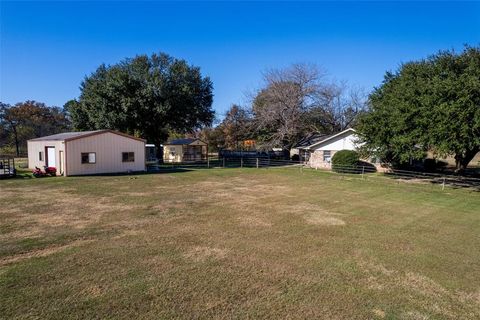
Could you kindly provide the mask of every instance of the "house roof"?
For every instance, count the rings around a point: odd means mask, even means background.
[[[140,138],[135,137],[127,134],[112,130],[103,130],[86,131],[74,132],[67,132],[46,136],[28,140],[31,141],[69,141],[86,137],[105,133],[109,132],[115,134],[140,141],[145,142],[145,140]]]
[[[329,135],[318,133],[311,133],[300,140],[295,146],[295,148],[302,148],[307,147],[315,143],[322,141],[323,141],[333,135]]]
[[[301,149],[309,149],[317,145],[324,143],[333,139],[336,137],[337,137],[348,132],[351,132],[352,134],[356,132],[353,128],[349,128],[347,129],[342,131],[335,134],[328,135],[309,145],[304,147],[298,147]]]
[[[197,138],[181,138],[183,139],[178,139],[172,140],[164,144],[169,145],[188,145],[196,141],[199,141],[204,142]]]

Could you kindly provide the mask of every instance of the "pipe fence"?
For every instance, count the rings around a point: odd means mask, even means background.
[[[462,188],[470,188],[480,192],[480,178],[471,176],[464,176],[455,174],[448,172],[430,172],[393,169],[380,169],[368,163],[361,163],[355,166],[338,165],[319,168],[313,168],[302,162],[261,157],[237,157],[229,158],[225,157],[223,158],[210,158],[204,161],[198,162],[174,163],[168,163],[149,166],[149,172],[175,171],[186,170],[196,170],[214,168],[253,168],[264,169],[285,168],[296,169],[302,171],[316,171],[330,175],[342,179],[358,179],[366,181],[379,181],[379,180],[391,182],[438,186],[443,190],[447,187]]]

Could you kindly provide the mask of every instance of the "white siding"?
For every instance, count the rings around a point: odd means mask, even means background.
[[[347,150],[356,150],[355,140],[359,138],[358,137],[350,132],[348,132],[343,135],[341,135],[332,139],[324,143],[319,144],[319,146],[312,149],[316,150],[328,150],[332,151]]]
[[[43,166],[47,165],[45,160],[47,156],[45,148],[48,147],[55,147],[55,154],[56,160],[57,174],[61,174],[59,166],[60,163],[60,151],[65,151],[65,146],[63,141],[53,140],[49,141],[42,140],[44,141],[27,141],[28,159],[28,167],[33,170],[36,166],[43,170]],[[42,152],[43,156],[43,160],[39,160],[39,152]],[[65,159],[61,159],[64,164]]]
[[[80,175],[110,173],[120,173],[130,171],[145,171],[145,142],[133,139],[109,132],[103,133],[72,140],[66,142],[66,175]],[[96,152],[96,163],[92,164],[81,164],[81,153]],[[134,162],[122,162],[122,152],[134,152]]]

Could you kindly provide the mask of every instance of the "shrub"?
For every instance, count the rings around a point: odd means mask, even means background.
[[[336,172],[355,173],[359,160],[359,155],[356,151],[348,150],[342,150],[335,153],[332,159],[332,170]]]

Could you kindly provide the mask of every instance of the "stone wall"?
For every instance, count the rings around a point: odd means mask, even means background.
[[[331,167],[331,162],[327,162],[323,161],[323,151],[321,150],[317,150],[310,154],[308,165],[313,168],[318,169],[323,168],[330,169]],[[332,158],[336,151],[330,151],[331,158]]]
[[[327,162],[323,161],[323,151],[321,150],[317,150],[310,154],[309,162],[308,160],[308,166],[312,168],[319,169],[331,169],[331,162]],[[379,163],[373,163],[368,159],[359,159],[362,161],[370,164],[374,166],[378,172],[385,172],[389,170],[389,168],[383,166]],[[331,156],[331,160],[337,151],[330,151]]]

